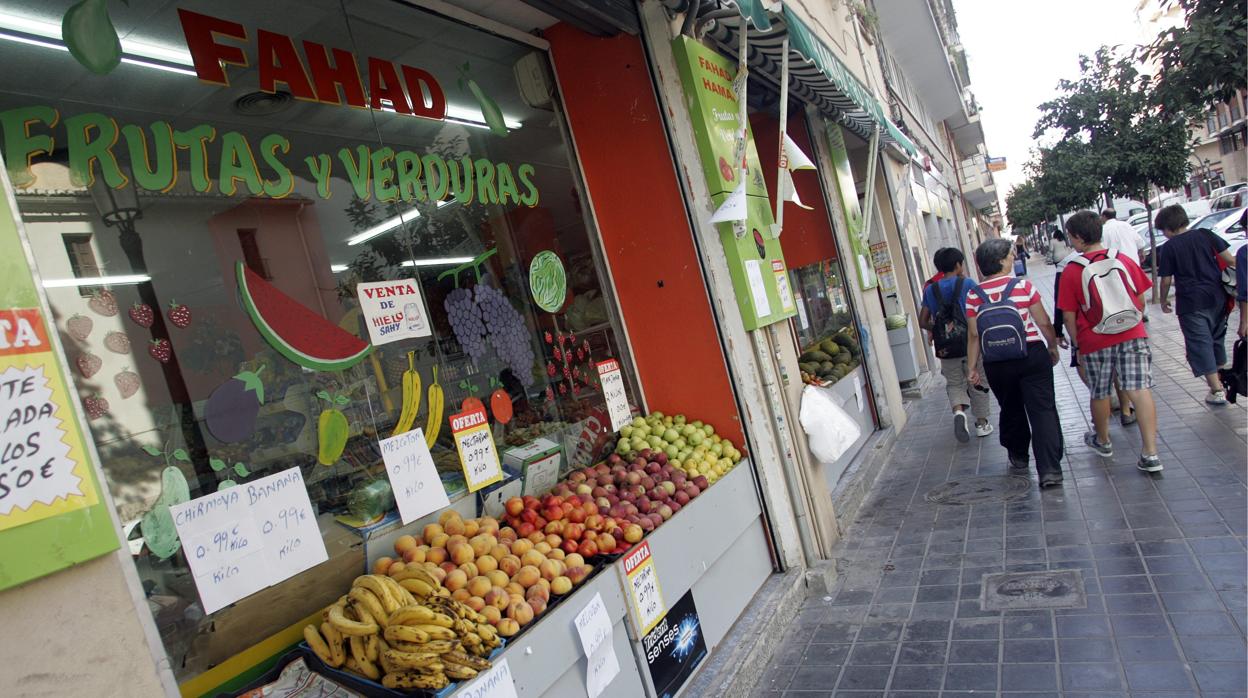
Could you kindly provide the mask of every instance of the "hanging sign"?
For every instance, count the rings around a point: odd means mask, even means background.
[[[613,627],[600,593],[596,593],[587,606],[578,613],[574,620],[574,625],[587,659],[587,670],[586,685],[589,698],[595,698],[603,693],[606,687],[619,672],[620,668],[614,649],[613,634]]]
[[[530,291],[536,304],[545,311],[554,313],[563,308],[567,295],[567,282],[565,270],[561,260],[553,251],[543,250],[536,255],[530,263],[529,274]]]
[[[379,444],[401,519],[405,525],[435,511],[447,507],[450,503],[431,455],[422,428],[417,428],[383,440]]]
[[[40,310],[36,308],[0,309],[0,406],[0,488],[0,531],[95,504],[99,499],[87,476],[82,444],[74,425],[67,395],[62,383]]]
[[[484,407],[480,407],[452,416],[450,420],[452,431],[468,490],[473,492],[501,480],[503,475],[499,459]]]
[[[511,672],[506,658],[503,658],[493,664],[491,668],[482,672],[467,686],[459,690],[456,695],[460,698],[518,698]]]
[[[617,360],[609,359],[596,364],[603,393],[609,412],[611,423],[611,431],[616,432],[631,421],[631,413],[628,403],[621,369]]]
[[[708,654],[691,588],[672,607],[658,624],[642,638],[642,645],[656,697],[668,698],[676,694]]]
[[[432,335],[432,330],[426,314],[420,286],[416,279],[400,279],[388,281],[357,284],[357,297],[370,335],[371,343],[375,346],[401,340]]]
[[[636,624],[640,631],[638,635],[645,635],[658,623],[666,611],[662,596],[658,578],[649,546],[648,541],[643,541],[624,557],[622,570],[626,580],[625,586],[628,593]]]
[[[273,475],[247,482],[169,508],[196,584],[205,613],[212,613],[236,601],[306,570],[328,559],[321,533],[300,469],[295,467]]]
[[[796,308],[790,286],[786,268],[783,260],[776,259],[771,261],[772,271],[775,277],[776,288],[781,307],[785,313],[792,313],[796,311]]]

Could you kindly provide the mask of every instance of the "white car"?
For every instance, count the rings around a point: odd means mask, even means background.
[[[1245,242],[1245,219],[1248,214],[1248,208],[1243,207],[1228,209],[1218,210],[1195,221],[1188,227],[1193,228],[1204,228],[1209,229],[1235,247]]]

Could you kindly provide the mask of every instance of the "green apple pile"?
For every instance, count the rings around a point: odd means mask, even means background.
[[[714,427],[699,420],[688,422],[683,414],[671,416],[655,411],[643,417],[638,417],[620,429],[620,437],[615,450],[619,455],[639,454],[648,458],[646,451],[665,454],[668,463],[691,478],[703,476],[712,484],[734,468],[744,456],[730,440],[716,434]]]

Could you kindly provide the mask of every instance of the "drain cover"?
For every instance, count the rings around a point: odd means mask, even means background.
[[[940,504],[957,505],[969,505],[1007,501],[1024,497],[1031,491],[1032,483],[1027,477],[1012,475],[967,478],[945,482],[929,491],[925,496],[926,501]]]
[[[1087,607],[1087,598],[1080,570],[996,574],[986,575],[982,578],[981,607],[983,611],[1083,608]]]

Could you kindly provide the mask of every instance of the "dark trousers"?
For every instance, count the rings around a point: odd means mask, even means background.
[[[1028,460],[1029,447],[1035,457],[1037,472],[1042,476],[1048,473],[1060,473],[1063,450],[1063,439],[1055,399],[1053,369],[1049,353],[1043,343],[1031,342],[1028,346],[1028,356],[1022,359],[984,364],[987,380],[1001,408],[999,431],[1000,442],[1014,459]]]

